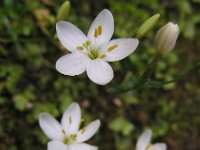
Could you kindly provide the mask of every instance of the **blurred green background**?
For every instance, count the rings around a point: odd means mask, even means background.
[[[156,13],[160,13],[161,17],[154,29],[146,34],[144,38],[140,40],[140,44],[135,53],[122,61],[118,62],[112,63],[115,72],[115,76],[112,82],[106,86],[100,86],[93,83],[87,78],[86,74],[74,77],[65,76],[58,73],[55,69],[55,63],[58,58],[64,54],[65,50],[61,46],[55,35],[56,14],[63,0],[1,0],[0,3],[0,150],[45,150],[48,140],[39,127],[38,122],[38,115],[42,112],[48,112],[60,119],[63,112],[70,103],[74,101],[78,102],[81,106],[84,120],[86,124],[92,120],[99,118],[102,122],[100,130],[88,143],[99,146],[99,150],[131,150],[135,148],[135,144],[139,135],[148,127],[152,128],[153,132],[153,142],[167,142],[169,150],[199,150],[200,146],[200,75],[199,68],[194,69],[191,73],[175,82],[158,87],[150,87],[131,91],[123,93],[112,93],[109,89],[114,85],[121,85],[124,87],[130,87],[137,81],[156,54],[154,47],[154,37],[157,30],[169,21],[179,24],[181,32],[175,49],[166,56],[159,60],[157,68],[151,79],[157,81],[169,81],[176,77],[187,69],[199,63],[200,59],[200,0],[103,0],[99,1],[91,0],[71,0],[71,9],[69,15],[68,20],[80,28],[86,33],[92,21],[95,17],[102,9],[107,8],[112,11],[115,21],[115,33],[113,38],[124,37],[134,37],[139,26],[147,19]]]

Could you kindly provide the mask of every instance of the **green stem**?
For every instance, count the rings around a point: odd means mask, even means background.
[[[17,40],[17,42],[22,42],[20,43],[27,42],[38,42],[47,40],[44,38],[20,38],[20,36]],[[16,40],[12,38],[4,38],[0,37],[0,43],[11,43],[16,42]]]
[[[195,72],[200,71],[200,61],[193,66],[188,69],[187,69],[183,72],[173,79],[168,81],[160,82],[161,81],[145,80],[147,79],[151,73],[150,72],[152,71],[151,66],[155,69],[157,67],[153,67],[156,63],[158,58],[155,58],[149,66],[145,71],[141,77],[136,84],[135,84],[131,87],[127,88],[121,87],[113,88],[108,89],[108,92],[113,93],[122,93],[135,90],[142,89],[151,89],[160,88],[164,86],[165,85],[175,82],[177,82],[184,79],[190,75],[191,74]]]
[[[157,63],[160,57],[159,55],[156,55],[152,61],[146,69],[143,74],[139,79],[133,86],[128,88],[120,87],[116,87],[108,89],[109,92],[114,93],[121,93],[126,92],[132,90],[140,89],[149,78],[151,78],[151,77],[155,71],[157,66]]]
[[[145,80],[146,80],[152,76],[155,71],[157,67],[157,63],[160,57],[159,55],[156,55],[154,59],[153,60],[146,69],[143,74],[139,80],[137,84],[139,85],[137,86],[139,86],[145,82]]]

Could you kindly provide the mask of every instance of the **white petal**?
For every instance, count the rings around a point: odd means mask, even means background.
[[[145,149],[148,145],[150,142],[152,134],[152,131],[151,130],[147,130],[143,132],[141,136],[140,136],[136,145],[136,150],[145,150]]]
[[[166,150],[167,147],[165,143],[156,143],[155,145],[154,143],[150,149],[151,150]]]
[[[84,35],[82,31],[77,28],[77,27],[70,23],[65,21],[61,21],[57,23],[56,26],[57,35],[59,39],[63,46],[69,50],[70,51],[75,51],[77,47],[78,46],[82,46],[82,44],[86,42],[88,40],[86,36]]]
[[[56,63],[56,69],[61,73],[65,75],[67,75],[72,76],[81,74],[86,70],[86,66],[89,60],[89,59],[85,54],[78,52],[74,52],[70,54],[67,54],[58,59]]]
[[[112,15],[110,11],[106,9],[105,9],[101,11],[95,19],[92,24],[90,28],[87,36],[90,41],[91,39],[92,45],[94,45],[98,46],[105,42],[108,42],[111,38],[113,34],[114,30],[114,20]],[[102,33],[96,37],[95,36],[95,29],[98,29],[98,27],[101,27],[102,31]]]
[[[140,42],[136,39],[132,38],[121,38],[123,39],[119,39],[111,40],[107,46],[105,47],[104,48],[105,53],[106,57],[105,56],[104,60],[112,62],[114,61],[118,61],[123,59],[133,53],[136,49],[139,43]]]
[[[71,104],[64,113],[61,121],[62,123],[63,128],[64,128],[67,135],[73,134],[77,132],[78,131],[81,119],[81,112],[79,104],[74,102],[74,103]]]
[[[66,147],[69,147],[60,141],[51,141],[49,142],[48,143],[48,150],[68,150],[68,148]]]
[[[76,142],[83,142],[89,139],[96,133],[100,126],[100,122],[101,121],[97,120],[92,122],[85,128],[84,128],[77,133],[77,137]]]
[[[112,68],[108,63],[101,59],[94,59],[96,60],[91,60],[87,65],[86,70],[87,74],[91,81],[95,82],[95,83],[100,85],[104,85],[108,83],[112,80],[114,75],[113,72]]]
[[[39,117],[39,124],[44,133],[51,139],[55,140],[59,140],[63,138],[63,136],[61,132],[62,128],[58,121],[53,117],[47,113],[41,113]]]
[[[97,148],[98,147],[94,146],[88,144],[82,143],[76,143],[78,144],[73,144],[69,146],[69,150],[97,150]]]

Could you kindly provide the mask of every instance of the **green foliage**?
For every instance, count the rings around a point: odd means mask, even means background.
[[[134,128],[133,124],[132,124],[123,118],[121,117],[119,117],[115,119],[109,124],[109,128],[116,132],[122,133],[124,136],[129,135],[130,135]]]
[[[67,20],[79,27],[86,33],[94,17],[104,8],[109,8],[114,15],[115,23],[115,29],[114,38],[135,37],[139,26],[145,21],[153,15],[159,13],[161,16],[155,27],[150,30],[140,42],[140,44],[135,53],[122,61],[112,63],[115,72],[115,76],[112,82],[106,86],[99,86],[91,82],[85,74],[74,77],[65,76],[59,73],[55,69],[55,62],[66,50],[59,43],[55,33],[55,27],[57,11],[63,3],[63,0],[20,0],[16,1],[12,0],[2,0],[0,7],[0,123],[0,150],[15,150],[19,149],[38,150],[46,149],[48,139],[42,132],[38,124],[38,117],[41,112],[47,112],[60,119],[62,114],[66,108],[71,102],[76,101],[80,104],[83,112],[86,125],[89,121],[100,118],[102,122],[101,128],[98,134],[89,142],[98,146],[100,150],[114,149],[121,150],[127,150],[134,149],[137,138],[142,132],[144,128],[149,127],[153,129],[154,133],[153,141],[165,142],[169,145],[169,149],[197,149],[200,147],[197,141],[200,123],[199,115],[200,95],[199,65],[200,57],[200,45],[199,41],[200,35],[199,23],[200,21],[199,10],[200,4],[198,0],[176,0],[172,1],[146,0],[126,0],[122,1],[116,0],[100,1],[84,0],[80,1],[70,0],[71,6]],[[164,57],[159,58],[153,71],[151,69],[144,74],[146,68],[151,67],[151,64],[156,54],[154,47],[154,37],[157,29],[169,21],[180,24],[181,33],[176,46],[174,50]],[[127,88],[127,92],[119,92]]]

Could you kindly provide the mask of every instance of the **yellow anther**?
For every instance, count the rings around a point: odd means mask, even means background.
[[[72,141],[76,140],[77,136],[76,134],[72,134],[71,136],[70,134],[70,138]]]
[[[82,123],[83,123],[84,119],[80,119],[82,120],[79,122],[79,129]]]
[[[98,31],[97,28],[95,28],[94,36],[96,39],[98,35]]]
[[[72,143],[76,140],[77,136],[77,134],[71,134],[69,137],[65,137],[63,140],[64,145],[65,144],[69,144],[68,145]]]
[[[88,49],[91,44],[91,43],[88,39],[86,42],[82,44],[84,48]]]
[[[150,150],[150,149],[152,146],[152,144],[148,144],[148,145],[145,150]]]
[[[62,129],[61,133],[62,132],[64,134],[66,134],[65,130]]]
[[[98,58],[99,55],[97,50],[91,50],[88,54],[89,58],[93,60],[97,58]]]
[[[99,25],[96,29],[95,27],[94,37],[96,38],[102,34],[102,26]]]
[[[82,128],[84,129],[81,129],[81,134],[84,134],[86,130],[86,128]]]
[[[63,141],[64,144],[68,144],[69,143],[69,139],[68,138],[64,138]]]
[[[98,57],[102,59],[106,57],[106,55],[104,54],[103,54]]]
[[[86,46],[90,46],[91,42],[88,40],[85,42]]]
[[[107,51],[111,51],[114,50],[117,46],[117,44],[113,45],[107,48]]]
[[[83,47],[81,46],[77,46],[76,49],[79,50],[83,50]]]
[[[70,115],[69,120],[70,125],[72,122],[72,117]]]
[[[98,35],[101,35],[102,33],[102,26],[98,26]]]

